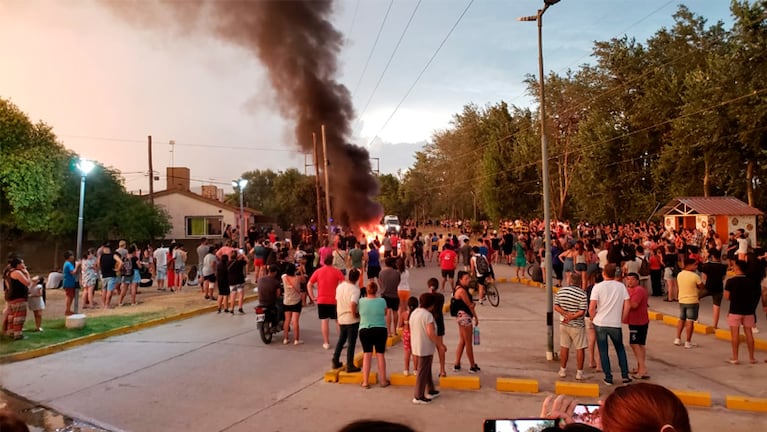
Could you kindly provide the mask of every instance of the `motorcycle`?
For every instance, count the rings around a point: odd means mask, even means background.
[[[266,344],[270,344],[272,340],[273,335],[283,331],[284,318],[277,315],[279,315],[276,307],[273,306],[269,307],[260,305],[255,307],[257,325],[262,341]]]

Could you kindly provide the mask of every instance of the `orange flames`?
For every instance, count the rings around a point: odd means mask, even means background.
[[[372,243],[377,239],[380,245],[381,245],[379,249],[380,254],[383,255],[384,249],[382,242],[386,231],[383,225],[374,223],[366,226],[360,226],[359,231],[366,241],[367,246]]]

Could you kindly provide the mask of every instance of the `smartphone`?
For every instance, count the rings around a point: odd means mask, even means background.
[[[596,404],[577,404],[574,410],[573,419],[575,422],[588,424],[597,427],[601,427],[601,421],[600,417],[601,409],[600,405]]]
[[[559,423],[559,419],[529,418],[521,418],[517,419],[488,419],[484,421],[484,432],[537,432],[550,427],[555,428]]]

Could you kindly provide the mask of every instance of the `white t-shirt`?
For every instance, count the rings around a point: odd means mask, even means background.
[[[342,325],[347,325],[357,323],[361,320],[352,314],[352,303],[359,304],[360,292],[360,288],[348,281],[344,281],[339,284],[336,289],[337,322]]]
[[[602,249],[604,250],[600,250],[597,254],[597,256],[599,263],[600,268],[605,268],[605,267],[608,263],[608,250],[606,249]]]
[[[740,254],[746,254],[748,251],[748,240],[745,238],[738,238],[737,240],[738,246],[737,253]]]
[[[167,259],[168,249],[163,247],[164,248],[159,248],[155,250],[153,255],[155,259],[155,262],[158,267],[162,267],[167,266]]]
[[[409,272],[407,269],[402,273],[400,273],[400,281],[397,288],[398,291],[410,291],[409,280]]]
[[[597,302],[597,309],[596,314],[592,321],[594,325],[605,327],[611,327],[622,328],[622,315],[624,302],[629,299],[629,294],[627,289],[623,283],[612,280],[606,280],[595,285],[589,300]]]
[[[413,355],[420,356],[427,356],[434,355],[436,348],[433,342],[428,336],[426,328],[430,324],[435,326],[435,321],[432,313],[425,309],[419,307],[410,314],[409,322],[411,337],[411,351]]]

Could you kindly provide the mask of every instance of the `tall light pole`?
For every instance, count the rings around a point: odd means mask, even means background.
[[[542,168],[544,223],[544,239],[545,249],[544,260],[547,310],[546,314],[547,336],[547,346],[546,359],[550,361],[554,359],[553,311],[552,261],[551,250],[551,229],[549,168],[548,163],[548,150],[545,120],[546,122],[544,79],[543,53],[542,44],[542,19],[545,12],[549,7],[559,2],[561,0],[544,0],[544,7],[538,10],[537,15],[517,18],[521,21],[536,21],[538,28],[538,50],[540,89],[540,121]]]
[[[238,248],[243,248],[244,242],[244,232],[245,228],[244,213],[244,202],[243,200],[244,190],[247,185],[248,181],[247,179],[242,179],[234,180],[233,179],[232,184],[234,188],[239,189],[240,214],[239,216],[240,224],[238,244]]]
[[[80,158],[76,163],[76,167],[81,174],[80,197],[79,205],[77,238],[76,255],[76,260],[81,259],[82,255],[83,227],[83,220],[86,178],[88,174],[96,165],[90,160]],[[79,285],[76,285],[74,301],[74,314],[79,314]]]

